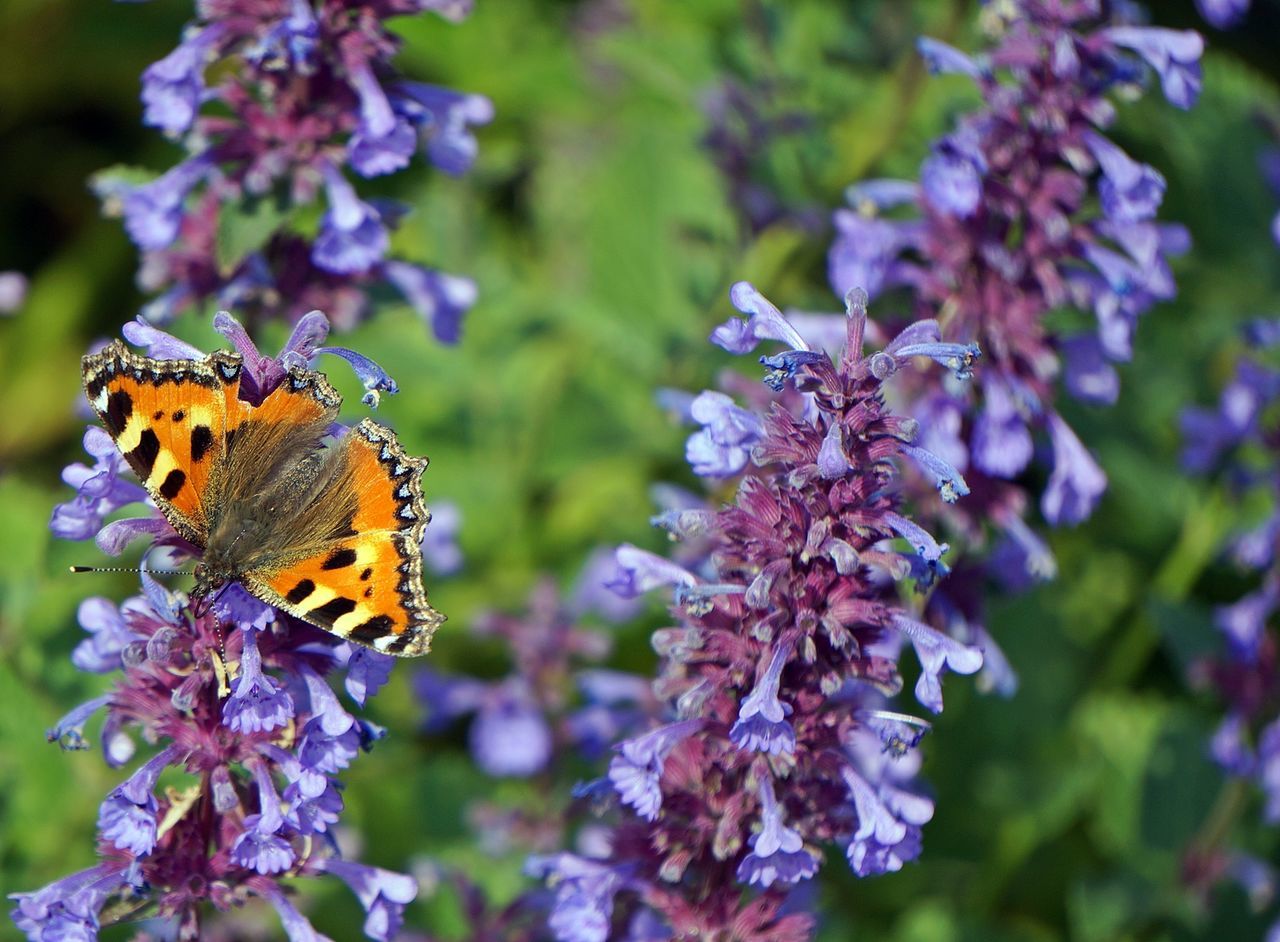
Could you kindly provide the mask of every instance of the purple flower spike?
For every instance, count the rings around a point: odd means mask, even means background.
[[[170,746],[142,766],[126,781],[112,790],[100,806],[98,827],[103,839],[109,841],[117,848],[128,851],[136,857],[150,854],[155,846],[157,835],[157,802],[153,793],[159,775],[166,766],[175,763],[180,753],[177,747]]]
[[[983,665],[983,654],[978,648],[964,645],[931,627],[898,612],[893,617],[893,625],[909,639],[914,647],[921,664],[921,674],[915,689],[917,699],[935,713],[940,713],[943,708],[940,679],[939,675],[945,666],[960,674],[971,674],[977,672]]]
[[[730,293],[730,299],[736,309],[749,316],[746,322],[733,318],[716,328],[709,339],[731,353],[740,354],[751,352],[760,341],[768,339],[780,341],[795,350],[809,350],[808,346],[800,335],[775,306],[765,298],[751,283],[743,281],[733,284]]]
[[[234,732],[243,734],[265,732],[285,725],[295,714],[291,696],[261,670],[261,657],[258,649],[255,630],[245,630],[243,634],[243,647],[240,662],[240,673],[232,693],[224,702],[222,714],[224,725]]]
[[[1066,423],[1055,412],[1048,415],[1048,425],[1054,451],[1054,466],[1041,501],[1041,508],[1045,518],[1054,524],[1077,524],[1090,516],[1107,485],[1106,475]]]
[[[1103,176],[1099,184],[1099,193],[1106,217],[1116,223],[1131,223],[1145,221],[1154,217],[1163,199],[1166,186],[1163,176],[1151,167],[1133,160],[1120,148],[1100,134],[1089,132],[1086,136],[1086,142],[1102,170]]]
[[[410,876],[335,858],[324,861],[323,869],[343,880],[354,892],[367,913],[364,929],[365,935],[379,942],[388,942],[398,934],[403,922],[404,907],[416,898],[418,890],[417,882]]]
[[[141,97],[145,106],[144,123],[161,129],[170,134],[180,134],[190,128],[203,101],[205,93],[203,74],[207,62],[221,35],[221,28],[209,27],[204,29],[191,31],[177,48],[167,56],[147,67],[142,76],[143,88]]]
[[[737,406],[729,396],[716,391],[705,391],[693,400],[690,410],[692,419],[705,427],[687,440],[686,457],[695,474],[705,477],[729,477],[741,471],[749,461],[751,449],[763,435],[763,424],[754,413]]]
[[[702,728],[704,721],[700,719],[691,719],[661,727],[634,739],[625,741],[617,746],[618,754],[611,760],[608,776],[623,803],[634,808],[636,813],[647,820],[653,820],[658,816],[662,799],[659,783],[667,755],[679,743]]]
[[[329,207],[321,222],[321,228],[312,250],[312,261],[318,268],[337,274],[353,274],[367,271],[383,259],[389,247],[389,237],[378,212],[369,204],[359,199],[351,186],[334,167],[326,165],[324,175]]]
[[[790,655],[789,646],[780,646],[774,652],[766,669],[753,690],[741,703],[736,721],[730,732],[730,739],[741,749],[769,754],[792,754],[796,746],[795,730],[785,718],[792,713],[792,707],[778,699],[781,673]]]
[[[761,806],[761,830],[750,838],[751,851],[740,863],[736,874],[738,881],[768,889],[775,883],[792,885],[811,877],[818,871],[818,861],[804,848],[801,836],[783,823],[783,812],[777,801],[772,784],[768,779],[763,779],[759,787]]]
[[[403,262],[389,261],[383,267],[384,273],[429,326],[438,341],[450,344],[457,343],[460,338],[462,318],[477,300],[477,287],[471,279],[444,273]]]
[[[1194,105],[1201,91],[1202,75],[1200,60],[1204,50],[1203,38],[1194,31],[1180,31],[1150,27],[1121,26],[1107,29],[1104,34],[1117,45],[1131,49],[1143,58],[1159,75],[1165,96],[1171,104],[1187,110]]]
[[[695,586],[698,580],[685,569],[655,554],[640,549],[630,544],[624,544],[616,550],[617,571],[615,579],[605,585],[623,598],[634,598],[660,586]]]

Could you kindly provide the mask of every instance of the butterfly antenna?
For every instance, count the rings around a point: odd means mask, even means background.
[[[98,567],[73,565],[68,568],[71,573],[137,573],[187,575],[192,575],[192,571],[164,569],[157,569],[138,567]]]

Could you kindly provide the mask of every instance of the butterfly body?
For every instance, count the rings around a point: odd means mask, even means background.
[[[243,365],[239,356],[219,352],[201,361],[153,359],[134,355],[118,342],[84,359],[85,393],[124,456],[175,530],[202,551],[193,594],[204,595],[229,582],[238,582],[263,601],[342,637],[391,654],[425,654],[432,634],[444,618],[428,604],[422,585],[421,536],[429,518],[420,483],[427,460],[406,455],[391,431],[367,418],[337,441],[332,440],[340,397],[320,373],[295,368],[257,405],[239,399],[239,382]]]

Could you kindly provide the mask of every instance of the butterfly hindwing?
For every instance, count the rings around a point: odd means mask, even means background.
[[[239,417],[238,393],[241,370],[240,357],[217,353],[203,360],[158,360],[133,354],[117,341],[99,353],[83,358],[83,378],[86,395],[120,451],[165,516],[183,536],[201,546],[207,530],[206,489],[224,456],[229,410]]]
[[[427,460],[406,455],[391,431],[366,418],[340,444],[341,471],[330,486],[334,493],[320,496],[322,502],[338,503],[341,497],[354,493],[357,497],[348,519],[343,519],[327,539],[289,565],[273,571],[246,574],[245,584],[262,599],[319,627],[384,652],[409,656],[427,652],[433,632],[445,618],[430,606],[422,586],[421,538],[429,516],[423,497],[421,479]]]

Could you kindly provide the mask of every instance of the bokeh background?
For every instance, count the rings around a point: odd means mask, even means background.
[[[498,644],[470,637],[468,623],[483,609],[519,611],[542,576],[570,587],[591,549],[626,541],[657,549],[649,487],[662,480],[700,488],[683,461],[683,435],[653,402],[657,387],[706,388],[731,359],[704,339],[728,313],[728,284],[749,277],[778,302],[810,310],[838,310],[824,277],[829,215],[849,182],[870,176],[914,176],[930,142],[977,99],[964,81],[929,80],[913,46],[921,32],[975,50],[978,3],[959,0],[479,0],[473,17],[457,27],[428,16],[395,22],[406,43],[398,64],[411,77],[488,95],[497,107],[472,174],[457,180],[420,168],[393,176],[383,188],[416,210],[394,237],[402,249],[477,280],[481,292],[457,349],[438,346],[407,307],[387,306],[348,339],[391,371],[403,390],[379,410],[412,452],[429,454],[428,496],[460,505],[465,568],[429,587],[434,604],[451,616],[430,657],[437,668],[495,677],[507,664]],[[1280,114],[1280,5],[1256,1],[1247,29],[1220,35],[1199,20],[1190,2],[1151,2],[1159,25],[1201,28],[1209,42],[1203,99],[1187,114],[1153,96],[1123,109],[1115,139],[1170,180],[1162,218],[1186,223],[1196,244],[1174,267],[1181,293],[1144,318],[1116,408],[1067,412],[1112,479],[1100,509],[1084,527],[1051,535],[1059,580],[1016,598],[993,599],[992,629],[1023,679],[1014,700],[987,699],[954,677],[923,769],[939,801],[920,862],[895,875],[859,882],[835,859],[821,873],[822,938],[903,942],[1260,939],[1272,916],[1231,885],[1204,897],[1186,888],[1188,846],[1242,846],[1275,859],[1275,835],[1259,827],[1258,796],[1224,782],[1204,748],[1221,706],[1187,686],[1187,665],[1217,643],[1210,611],[1248,586],[1219,556],[1222,537],[1259,507],[1235,508],[1215,485],[1180,474],[1178,414],[1188,404],[1210,404],[1231,371],[1243,319],[1280,312],[1280,249],[1268,235],[1277,204],[1256,165]],[[0,7],[0,264],[31,275],[28,303],[0,327],[0,891],[29,890],[92,862],[97,801],[117,780],[96,751],[64,754],[43,737],[58,717],[109,682],[74,671],[67,657],[81,636],[74,610],[87,594],[131,595],[136,576],[68,576],[67,564],[104,564],[92,545],[57,543],[46,532],[52,505],[69,497],[58,472],[80,456],[79,357],[93,340],[115,334],[146,300],[133,285],[137,257],[118,220],[102,219],[86,179],[109,164],[169,167],[177,149],[140,122],[139,73],[173,48],[191,7],[180,0],[127,4],[93,0],[6,0]],[[392,734],[346,773],[349,838],[366,862],[430,873],[426,860],[464,868],[498,901],[522,889],[521,852],[487,855],[466,819],[475,798],[516,805],[554,802],[547,781],[486,779],[469,761],[464,730],[427,737],[412,689],[413,665],[402,665],[370,711]],[[727,79],[741,84],[763,115],[781,118],[787,132],[753,139],[752,176],[796,212],[753,233],[706,144],[709,104]],[[357,938],[362,913],[343,887],[308,889],[311,918],[334,939]],[[457,902],[444,888],[409,907],[410,929],[441,938],[467,938]],[[656,603],[647,616],[615,630],[612,666],[647,673],[654,662],[646,638],[663,617]],[[207,348],[217,345],[207,317],[186,317],[174,331]],[[241,937],[281,935],[273,913],[248,913]],[[873,305],[872,317],[906,311],[907,300],[890,295]],[[354,382],[342,387],[352,418],[364,412]],[[279,326],[258,337],[267,350],[285,338]],[[0,940],[19,936],[0,919]]]

